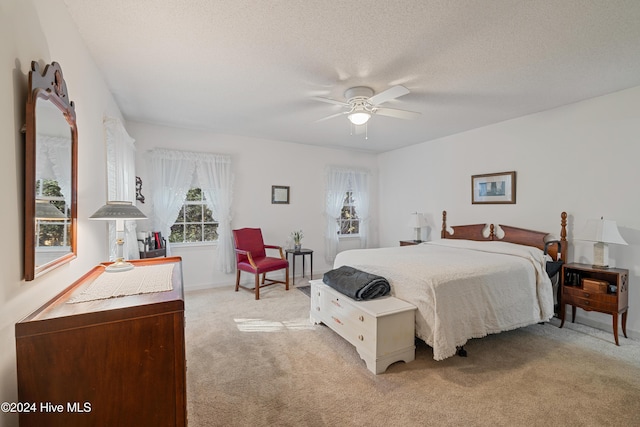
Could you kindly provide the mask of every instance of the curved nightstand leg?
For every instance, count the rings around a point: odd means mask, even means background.
[[[627,315],[628,311],[625,311],[622,315],[622,330],[625,337],[626,338],[628,338],[626,331],[626,325]]]
[[[619,345],[618,332],[618,313],[614,313],[616,314],[613,314],[613,331],[616,345],[620,346]]]

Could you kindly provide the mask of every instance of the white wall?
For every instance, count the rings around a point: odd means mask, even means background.
[[[431,238],[439,238],[441,226],[441,211],[448,210],[448,224],[500,223],[559,234],[561,211],[569,213],[569,238],[591,218],[603,217],[617,221],[620,231],[629,246],[610,245],[610,265],[630,269],[629,312],[627,330],[640,337],[640,194],[637,187],[640,182],[640,87],[631,89],[551,110],[379,155],[380,193],[380,241],[382,246],[397,244],[398,239],[412,238],[412,231],[395,218],[407,218],[409,213],[417,210],[430,214]],[[517,203],[513,205],[471,205],[471,175],[513,170],[517,171]],[[590,243],[571,241],[569,261],[592,263],[593,252]],[[611,331],[611,316],[577,310],[579,319]]]
[[[86,218],[106,201],[106,160],[102,121],[104,114],[119,117],[120,113],[105,85],[98,70],[86,50],[61,0],[2,0],[0,7],[0,92],[0,144],[2,148],[0,159],[0,177],[5,189],[5,202],[0,210],[0,222],[4,225],[0,250],[0,349],[0,402],[15,402],[17,398],[14,325],[107,257],[106,225],[99,222],[89,222]],[[70,98],[76,105],[79,142],[78,199],[78,258],[54,270],[31,282],[23,281],[23,222],[24,136],[19,132],[25,120],[28,74],[32,59],[40,62],[42,66],[53,61],[59,62],[66,80]],[[18,422],[17,415],[0,413],[0,426],[15,426]]]
[[[137,156],[137,172],[143,183],[142,192],[149,202],[137,205],[149,216],[151,212],[150,188],[152,184],[147,169],[147,152],[154,148],[164,148],[231,155],[235,178],[233,198],[232,228],[261,227],[266,243],[286,246],[291,232],[300,229],[304,232],[303,246],[314,250],[314,277],[330,269],[324,258],[324,234],[325,168],[330,165],[340,165],[370,170],[371,174],[372,212],[373,221],[370,243],[377,246],[376,220],[377,192],[377,161],[375,155],[361,152],[338,150],[277,141],[216,134],[211,132],[187,130],[133,122],[128,122],[127,131],[136,140]],[[215,269],[216,246],[204,246],[174,248],[172,254],[183,256],[185,289],[235,284],[235,274],[225,275]],[[271,204],[271,185],[290,186],[290,205]],[[296,274],[299,285],[302,271],[302,257],[297,257]],[[148,221],[138,224],[138,230],[147,230],[153,225]],[[246,283],[253,281],[250,275],[243,275]],[[305,270],[309,275],[309,257]],[[344,247],[355,243],[351,241],[344,243]]]

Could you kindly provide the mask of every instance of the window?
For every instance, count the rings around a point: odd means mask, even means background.
[[[36,218],[36,246],[40,248],[45,247],[65,247],[69,246],[68,237],[70,232],[69,211],[57,181],[46,179],[36,181],[36,189],[37,199],[51,202],[66,218],[54,219],[42,219]]]
[[[355,235],[359,234],[359,220],[352,191],[347,191],[343,203],[340,219],[340,224],[338,234],[342,236]]]
[[[212,217],[212,212],[206,204],[205,194],[199,188],[191,188],[188,192],[184,203],[174,223],[171,228],[171,234],[169,238],[169,242],[174,243],[191,243],[210,242],[217,241],[218,237],[218,222]]]

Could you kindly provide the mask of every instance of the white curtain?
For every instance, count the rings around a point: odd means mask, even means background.
[[[152,196],[155,227],[167,238],[178,214],[194,181],[204,192],[208,207],[212,210],[213,215],[218,224],[218,247],[217,266],[220,271],[227,273],[233,272],[235,265],[235,261],[231,229],[231,220],[233,177],[230,157],[216,154],[156,149],[151,151],[151,168]],[[170,246],[167,241],[167,255],[170,255]]]
[[[60,190],[68,207],[70,207],[71,199],[71,139],[68,137],[37,135],[36,172],[36,180],[48,179],[57,181]]]
[[[129,136],[120,120],[116,118],[105,117],[103,121],[105,133],[107,152],[108,196],[108,201],[129,201],[136,205],[136,198],[135,183],[136,179],[135,164],[135,140]],[[124,244],[123,252],[125,259],[139,259],[139,253],[136,230],[136,221],[124,221]],[[111,260],[115,259],[117,251],[116,242],[116,229],[114,221],[109,221],[109,251]]]
[[[169,240],[172,226],[186,198],[187,192],[191,188],[196,166],[197,155],[193,153],[160,149],[155,149],[150,152],[152,194],[151,198],[153,203],[154,223],[154,228],[162,233],[167,240],[166,251],[167,256],[171,255]]]
[[[366,247],[366,222],[368,222],[368,174],[367,172],[335,167],[330,167],[327,171],[327,186],[325,216],[326,220],[325,243],[325,260],[329,263],[333,263],[338,251],[340,217],[347,191],[354,191],[354,204],[359,215],[362,203],[361,199],[366,200],[366,221],[360,223],[360,233],[362,233],[364,224],[364,240],[361,240],[361,247]]]
[[[231,230],[231,215],[233,176],[231,168],[231,158],[227,156],[201,154],[198,160],[196,167],[198,181],[209,207],[213,211],[213,216],[218,222],[217,268],[224,273],[232,273],[235,267],[234,249]]]
[[[368,247],[368,232],[370,220],[369,205],[369,173],[364,171],[353,171],[351,181],[351,191],[353,192],[354,204],[359,220],[359,229],[360,247],[364,248]]]

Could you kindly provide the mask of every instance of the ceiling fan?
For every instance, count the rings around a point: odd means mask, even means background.
[[[344,95],[347,102],[320,97],[313,97],[312,99],[319,101],[342,106],[348,110],[319,119],[315,122],[321,122],[336,117],[347,115],[348,119],[355,125],[364,125],[370,118],[374,114],[404,119],[415,119],[421,115],[417,112],[385,107],[380,107],[381,104],[409,93],[410,91],[405,87],[401,85],[395,85],[384,91],[374,95],[374,90],[368,87],[360,86],[347,89]]]

